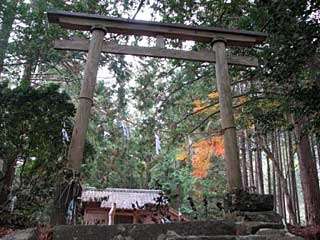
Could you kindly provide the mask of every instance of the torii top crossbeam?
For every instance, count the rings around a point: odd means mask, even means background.
[[[257,32],[220,28],[212,27],[194,26],[179,24],[164,23],[148,21],[134,20],[119,18],[103,16],[95,14],[75,13],[56,10],[50,10],[48,13],[48,18],[50,23],[57,23],[66,29],[75,30],[91,30],[92,27],[97,25],[107,29],[108,33],[115,33],[129,35],[151,36],[155,37],[159,35],[168,38],[174,39],[191,40],[199,42],[211,43],[212,39],[221,38],[225,39],[228,46],[235,46],[250,47],[263,42],[267,35],[263,33]]]

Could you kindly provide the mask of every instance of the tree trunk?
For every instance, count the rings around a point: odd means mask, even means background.
[[[263,144],[261,139],[259,138],[258,137],[258,141],[260,145],[267,155],[272,160],[273,164],[273,168],[274,172],[273,176],[274,182],[274,198],[275,200],[277,196],[276,193],[276,187],[275,183],[276,179],[275,173],[277,173],[278,177],[278,185],[282,186],[281,191],[283,191],[283,193],[287,202],[288,206],[288,211],[289,215],[292,220],[293,224],[296,224],[296,218],[293,210],[293,206],[292,206],[290,201],[291,197],[287,186],[287,182],[281,170],[280,169],[279,163],[276,159],[276,154],[273,153],[275,153],[277,149],[276,145],[273,140],[272,143],[273,151],[270,151],[270,150],[267,145]],[[283,200],[283,198],[281,198],[281,195],[279,191],[278,194],[279,202],[280,213],[283,212],[283,205],[280,204]],[[276,208],[276,203],[275,206]]]
[[[31,86],[31,78],[33,70],[32,60],[30,59],[28,59],[26,63],[24,65],[24,69],[23,74],[21,80],[21,85],[27,88],[27,87]]]
[[[282,189],[280,177],[283,174],[281,164],[280,158],[281,160],[280,144],[278,132],[277,130],[275,133],[275,141],[276,139],[275,146],[275,166],[278,166],[279,170],[277,172],[277,180],[278,196],[279,212],[282,217],[284,217],[284,212],[282,198]]]
[[[258,177],[259,191],[262,194],[264,194],[264,185],[263,172],[262,163],[261,150],[259,144],[257,144],[256,155],[257,172]]]
[[[18,1],[14,0],[12,1],[6,1],[4,2],[8,5],[2,9],[4,9],[1,26],[0,35],[0,76],[3,71],[5,56],[8,45],[10,34],[12,30],[13,23],[15,19],[17,9],[17,5]]]
[[[8,165],[6,170],[5,175],[2,180],[3,183],[1,184],[0,195],[0,206],[4,204],[6,201],[9,193],[10,193],[14,177],[15,174],[16,160],[9,160],[9,165]]]
[[[286,204],[284,196],[284,192],[288,185],[287,182],[286,178],[285,181],[281,181],[280,176],[279,177],[279,181],[281,193],[280,195],[281,203],[282,215],[285,221],[286,221]],[[277,134],[278,138],[278,161],[280,169],[282,175],[285,176],[284,166],[283,149],[281,142],[281,131],[279,130]]]
[[[318,180],[319,178],[319,174],[317,164],[318,166],[317,156],[318,158],[316,151],[317,153],[317,146],[315,142],[314,136],[310,136],[310,141],[312,152],[312,156],[316,166],[316,170],[318,174]]]
[[[266,157],[267,163],[267,176],[268,190],[268,194],[272,194],[272,189],[271,184],[272,186],[271,181],[271,172],[270,161],[269,157]]]
[[[268,194],[272,194],[271,179],[271,173],[270,160],[269,156],[266,156],[267,166],[267,174],[268,190]],[[266,141],[268,144],[267,136],[266,134]]]
[[[247,146],[249,162],[249,188],[251,192],[255,192],[254,177],[253,165],[252,150],[251,137],[247,130],[246,129],[245,133],[247,141]]]
[[[276,183],[276,175],[274,163],[273,164],[272,171],[273,187],[274,202],[275,212],[277,212],[277,198]]]
[[[316,159],[315,145],[313,140],[313,136],[309,136],[309,140],[311,149],[312,156],[314,161],[316,162],[316,161],[317,157]]]
[[[53,205],[51,209],[52,209],[51,215],[50,222],[52,225],[64,225],[66,222],[66,206],[64,203],[68,199],[62,199],[61,193],[62,194],[63,192],[65,187],[66,187],[64,183],[63,185],[63,176],[61,172],[58,177],[57,184],[55,188],[54,197],[54,201]]]
[[[320,144],[317,144],[317,152],[318,160],[319,170],[320,168]]]
[[[299,223],[300,225],[300,214],[298,196],[297,191],[297,187],[295,171],[294,162],[294,154],[293,150],[291,133],[289,131],[288,134],[288,144],[289,162],[289,169],[291,173],[290,175],[291,177],[291,183],[292,201],[294,207],[294,211],[296,215],[298,225]]]
[[[304,125],[305,119],[299,121],[295,121],[294,127],[296,136],[298,142],[299,164],[301,176],[302,191],[307,206],[308,224],[320,224],[320,194],[318,176],[315,163],[312,158],[311,148],[307,132],[303,129]]]
[[[254,169],[255,185],[257,193],[260,193],[259,175],[258,160],[258,149],[257,151],[258,147],[256,143],[255,145],[255,149],[254,160]]]
[[[269,157],[272,158],[273,158],[272,163],[272,171],[273,187],[274,203],[276,213],[277,211],[277,192],[276,179],[275,162],[275,157],[276,159],[275,152],[275,148],[276,150],[275,143],[275,136],[273,132],[272,131],[271,138],[271,149],[270,156],[271,154],[273,155]]]
[[[309,216],[308,211],[307,205],[308,205],[307,201],[303,196],[304,208],[305,218],[305,222],[307,223],[309,222],[308,217]],[[300,155],[298,151],[298,162],[300,162]],[[299,175],[300,181],[301,183],[301,170],[300,172],[300,177]],[[295,140],[296,142],[298,141],[296,140]],[[297,143],[296,146],[297,148]],[[303,187],[302,185],[301,187]]]
[[[289,200],[291,205],[293,209],[294,214],[296,215],[296,212],[294,206],[295,206],[293,200],[294,197],[292,193],[292,186],[291,182],[292,178],[291,177],[291,173],[289,168],[289,164],[288,147],[288,141],[286,132],[283,134],[284,138],[284,148],[285,150],[283,155],[284,159],[284,165],[286,174],[287,184],[286,188],[287,188],[290,195],[291,196],[292,196]],[[292,223],[292,220],[289,214],[289,223]]]
[[[241,160],[242,166],[241,164],[242,170],[242,175],[243,189],[247,189],[248,187],[248,178],[247,174],[246,157],[246,152],[245,135],[244,130],[241,130],[240,133],[240,146],[241,156]]]

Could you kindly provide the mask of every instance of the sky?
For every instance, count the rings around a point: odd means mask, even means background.
[[[97,79],[101,81],[105,81],[107,85],[111,85],[115,83],[115,80],[113,75],[109,70],[107,64],[106,66],[100,67],[98,73]],[[137,20],[141,20],[150,21],[152,20],[151,12],[153,11],[149,8],[143,7],[138,13],[135,19]],[[125,59],[128,63],[132,64],[133,67],[136,68],[138,67],[139,59],[141,58],[137,57],[127,55],[126,54]],[[142,46],[148,46],[148,42],[146,38],[144,38],[143,41],[142,41],[138,43]]]

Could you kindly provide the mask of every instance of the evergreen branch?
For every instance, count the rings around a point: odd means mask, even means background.
[[[188,133],[190,134],[192,133],[206,123],[210,118],[219,113],[220,113],[220,110],[218,110],[214,112],[209,115],[204,119],[195,127]],[[233,107],[234,109],[237,108],[238,108],[250,102],[257,100],[258,99],[252,99],[250,100],[249,100],[245,102],[239,104]]]
[[[145,0],[141,0],[137,9],[133,17],[132,16],[132,20],[134,20],[141,9],[143,5]]]
[[[202,108],[197,110],[198,111],[193,111],[189,113],[186,114],[185,117],[184,117],[177,122],[175,123],[178,124],[180,123],[189,117],[203,111],[204,110],[205,110],[219,103],[219,101],[215,101],[215,102],[206,106]],[[236,98],[244,96],[248,96],[249,94],[253,94],[252,92],[249,92],[245,93],[232,96],[232,98]],[[253,92],[256,93],[262,93],[260,92]]]

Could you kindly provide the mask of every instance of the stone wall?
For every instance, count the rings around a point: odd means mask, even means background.
[[[230,220],[223,220],[201,221],[180,223],[158,224],[139,224],[115,225],[111,226],[103,225],[69,225],[57,226],[52,229],[50,227],[49,235],[53,236],[53,240],[167,240],[189,240],[187,239],[207,240],[275,240],[279,239],[284,240],[301,240],[302,238],[291,235],[285,229],[280,216],[273,212],[248,213],[242,212],[238,214],[234,213],[230,216],[224,216]],[[18,232],[0,240],[35,240],[37,234],[35,229],[31,229]]]
[[[148,224],[146,225],[142,224],[130,225],[132,224],[124,225],[118,225],[108,226],[104,225],[90,226],[57,226],[54,230],[54,240],[59,240],[74,239],[75,236],[77,240],[88,240],[115,239],[131,240],[135,239],[144,240],[161,240],[168,239],[174,236],[197,236],[201,235],[206,236],[229,235],[236,234],[237,226],[234,221],[203,221],[201,222],[178,223],[162,224]]]

